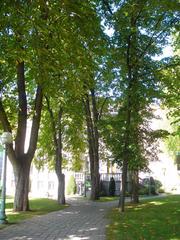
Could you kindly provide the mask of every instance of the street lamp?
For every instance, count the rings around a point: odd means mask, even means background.
[[[89,157],[85,156],[84,169],[84,196],[85,198],[87,193],[86,190],[86,174],[88,171],[87,164],[88,166],[88,158]]]
[[[12,143],[12,134],[9,132],[4,132],[1,136],[0,138],[2,146],[3,145],[4,145],[3,158],[2,170],[1,183],[2,188],[1,189],[0,207],[0,224],[4,224],[7,223],[5,212],[6,193],[6,174],[7,156],[7,146],[5,145]]]

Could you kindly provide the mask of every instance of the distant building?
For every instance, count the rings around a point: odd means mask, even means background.
[[[30,170],[30,189],[29,196],[32,197],[42,197],[57,198],[58,181],[57,178],[55,171],[50,170],[45,166],[40,170],[37,169],[33,163]],[[15,189],[15,184],[13,170],[11,163],[8,160],[7,165],[7,195],[14,195]],[[69,170],[64,170],[63,172],[65,175],[65,183],[66,187],[71,175],[74,175],[76,179],[77,185],[83,185],[84,183],[84,171],[77,173],[73,172]],[[102,178],[104,179],[107,172],[107,168],[106,163],[102,162],[100,162],[100,173],[102,174]],[[119,169],[115,170],[115,166],[113,169],[113,174],[119,174]],[[86,176],[90,175],[89,171],[89,167],[88,167],[86,172]]]

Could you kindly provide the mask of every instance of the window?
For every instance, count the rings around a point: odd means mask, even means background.
[[[37,184],[37,189],[39,190],[43,189],[44,186],[43,181],[38,181]]]
[[[53,190],[54,188],[54,182],[50,181],[48,183],[48,190]]]

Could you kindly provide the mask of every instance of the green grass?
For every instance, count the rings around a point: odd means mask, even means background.
[[[114,201],[119,199],[119,196],[113,196],[115,197],[108,196],[104,196],[106,197],[100,197],[100,199],[95,201],[99,202],[103,202]]]
[[[38,199],[30,199],[30,207],[31,211],[23,212],[13,212],[13,200],[12,198],[8,198],[6,202],[6,214],[8,222],[8,224],[13,224],[18,223],[18,222],[34,216],[46,214],[50,212],[61,210],[68,206],[69,205],[59,205],[56,200],[42,198]],[[1,228],[7,225],[0,225],[0,229]]]
[[[126,213],[121,213],[118,209],[114,209],[109,213],[109,217],[112,223],[107,227],[107,240],[180,240],[180,195],[169,196],[161,198],[146,200],[137,205],[129,204],[126,207]]]

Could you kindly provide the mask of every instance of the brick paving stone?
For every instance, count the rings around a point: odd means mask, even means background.
[[[105,230],[108,223],[106,216],[107,211],[112,207],[117,207],[117,201],[109,202],[95,202],[84,200],[81,198],[72,198],[68,199],[71,206],[61,211],[54,212],[44,215],[31,218],[15,225],[9,226],[4,229],[0,229],[0,240],[105,240]]]

